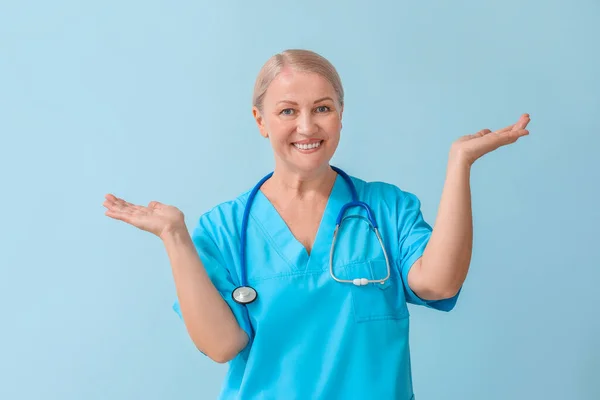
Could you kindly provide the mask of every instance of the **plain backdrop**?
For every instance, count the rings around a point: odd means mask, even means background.
[[[303,2],[185,1],[21,2],[4,0],[0,8],[0,398],[29,400],[216,399],[227,367],[214,363],[196,351],[172,307],[175,293],[168,259],[159,238],[104,216],[103,197],[108,192],[144,206],[154,199],[181,208],[190,230],[204,211],[249,189],[274,166],[270,144],[259,136],[251,114],[251,94],[257,71],[270,56],[287,48],[312,48],[332,61],[341,75],[347,95],[342,138],[333,163],[361,179],[391,182],[421,198],[425,219],[434,224],[444,181],[448,149],[456,138],[486,128],[495,130],[515,122],[522,113],[531,113],[530,135],[477,161],[471,173],[475,237],[471,270],[456,309],[448,314],[411,306],[411,343],[415,392],[418,400],[600,399],[600,323],[596,305],[600,271],[598,236],[600,69],[600,4],[596,1],[439,1]]]

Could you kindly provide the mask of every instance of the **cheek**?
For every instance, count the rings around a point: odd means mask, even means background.
[[[276,120],[271,122],[269,126],[271,135],[278,139],[284,140],[292,133],[295,128],[294,124],[284,120]]]
[[[339,135],[342,126],[339,117],[335,116],[335,117],[328,120],[325,125],[325,128],[330,135]]]

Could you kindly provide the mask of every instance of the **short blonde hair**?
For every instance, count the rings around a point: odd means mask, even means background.
[[[253,105],[262,111],[263,102],[265,94],[270,84],[285,67],[289,67],[296,71],[316,73],[324,77],[333,87],[337,95],[340,105],[343,106],[344,102],[344,92],[340,77],[334,66],[326,59],[320,55],[312,51],[300,49],[289,49],[274,55],[264,64],[259,73],[255,83],[253,97]]]

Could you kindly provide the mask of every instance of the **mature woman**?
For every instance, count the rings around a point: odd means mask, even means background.
[[[485,129],[457,140],[450,149],[446,180],[434,230],[423,220],[418,197],[387,183],[362,181],[329,164],[339,143],[345,94],[335,68],[320,55],[304,50],[288,50],[269,59],[256,80],[252,111],[261,135],[270,140],[275,156],[274,170],[247,192],[204,213],[190,236],[181,210],[155,201],[145,207],[133,205],[112,195],[106,195],[106,215],[155,234],[163,240],[170,260],[178,299],[175,306],[197,348],[214,361],[231,363],[220,398],[263,399],[413,399],[408,337],[409,317],[407,302],[449,312],[454,306],[471,262],[472,228],[469,179],[471,165],[481,156],[526,134],[529,117],[526,113],[515,124],[495,132]]]

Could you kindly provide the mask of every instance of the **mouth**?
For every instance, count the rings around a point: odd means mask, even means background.
[[[299,151],[304,153],[313,152],[317,150],[322,146],[323,140],[312,140],[314,141],[299,143],[301,142],[292,143],[293,146]]]

